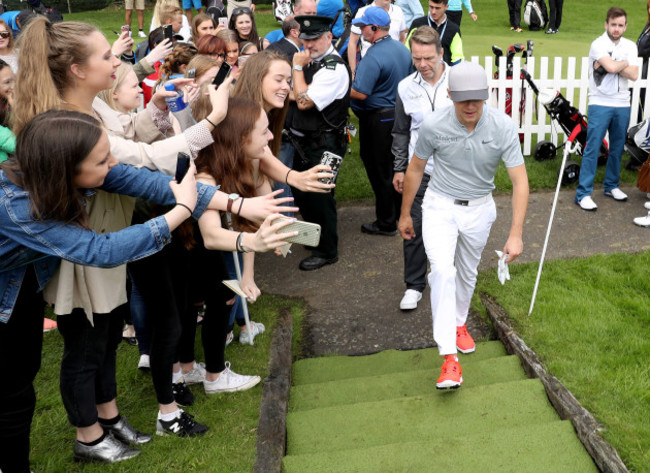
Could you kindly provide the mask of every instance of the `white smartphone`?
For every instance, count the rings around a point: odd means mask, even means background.
[[[302,221],[296,221],[279,230],[278,233],[285,233],[299,231],[298,235],[284,239],[287,242],[300,244],[302,245],[315,247],[319,244],[321,232],[321,228],[319,224]],[[283,216],[273,221],[273,224],[281,220],[290,220],[290,218]]]

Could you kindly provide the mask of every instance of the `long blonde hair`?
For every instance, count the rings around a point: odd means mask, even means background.
[[[44,16],[37,16],[28,24],[19,37],[18,71],[15,90],[14,106],[12,110],[12,127],[15,134],[33,117],[48,110],[60,107],[63,103],[62,94],[71,85],[70,68],[72,64],[85,65],[92,52],[88,36],[99,30],[86,23],[68,21],[52,24]]]
[[[111,88],[103,90],[96,96],[109,105],[113,110],[121,111],[115,103],[113,95],[116,89],[120,87],[126,77],[134,68],[129,63],[122,62],[116,71],[116,78]]]

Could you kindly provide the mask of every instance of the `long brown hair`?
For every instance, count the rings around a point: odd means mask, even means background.
[[[196,15],[192,18],[191,31],[191,38],[193,43],[197,45],[197,42],[200,38],[198,28],[200,24],[206,21],[211,21],[215,29],[217,28],[217,24],[212,16],[202,12]]]
[[[103,131],[98,121],[89,115],[80,112],[60,110],[50,110],[35,117],[24,125],[17,136],[15,159],[9,160],[0,165],[11,180],[29,193],[31,204],[31,211],[34,218],[42,221],[48,219],[77,224],[88,229],[88,218],[79,189],[74,184],[74,177],[79,173],[81,164],[97,144],[102,135]]]
[[[242,68],[232,93],[232,97],[242,97],[250,99],[258,103],[263,109],[265,105],[261,86],[264,78],[269,72],[271,64],[275,61],[281,61],[286,63],[291,67],[288,59],[282,54],[276,51],[270,50],[265,50],[251,56]],[[289,100],[285,100],[284,108],[278,109],[271,109],[267,114],[269,121],[269,127],[274,137],[270,144],[273,154],[277,156],[281,144],[282,132],[289,104]]]
[[[36,16],[21,33],[18,42],[18,72],[16,82],[14,106],[12,112],[12,125],[14,133],[18,134],[24,125],[35,116],[48,110],[62,106],[62,93],[66,88],[72,85],[70,68],[72,64],[85,65],[92,53],[88,36],[99,31],[94,27],[85,23],[68,21],[52,24],[43,16]]]
[[[230,97],[228,103],[228,110],[224,119],[212,132],[214,143],[200,151],[195,161],[197,172],[211,175],[226,193],[238,193],[241,197],[255,197],[257,187],[263,183],[264,177],[259,177],[260,182],[254,182],[253,166],[251,160],[245,155],[243,145],[248,141],[258,119],[263,111],[259,104],[249,99]],[[210,101],[204,93],[192,105],[194,118],[198,121],[206,117],[211,109]],[[234,216],[235,226],[243,230],[255,230],[259,227],[248,221]]]
[[[230,18],[228,26],[228,30],[233,30],[237,34],[238,42],[241,45],[247,42],[251,42],[258,45],[259,50],[262,50],[263,45],[262,41],[259,36],[254,16],[250,9],[246,8],[235,8]],[[235,27],[236,19],[243,15],[248,15],[251,20],[252,25],[251,30],[247,38],[242,38],[239,33]]]

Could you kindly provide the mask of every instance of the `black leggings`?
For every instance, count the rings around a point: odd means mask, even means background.
[[[188,256],[189,252],[184,248],[180,237],[174,235],[172,242],[161,251],[151,256],[129,264],[129,271],[146,307],[147,323],[150,330],[150,359],[152,379],[158,402],[162,404],[171,404],[174,400],[172,388],[172,366],[177,359],[177,348],[181,334],[181,315],[188,305],[188,275],[191,268]]]
[[[0,390],[0,470],[4,473],[18,473],[29,472],[30,430],[36,402],[33,381],[40,367],[43,336],[43,327],[44,305],[32,265],[29,265],[10,319],[6,324],[0,321],[0,365],[3,373],[11,373],[11,379],[6,378]],[[20,369],[14,369],[13,365],[17,360],[20,364]]]
[[[89,427],[97,422],[97,404],[102,404],[114,400],[117,394],[116,375],[116,352],[121,339],[125,313],[128,313],[128,304],[124,304],[107,314],[93,314],[93,325],[91,325],[83,309],[74,309],[72,313],[57,317],[58,327],[64,341],[64,350],[60,375],[60,387],[61,395],[70,423],[76,427]]]

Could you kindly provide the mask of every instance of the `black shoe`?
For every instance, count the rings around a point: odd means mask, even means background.
[[[141,432],[132,427],[127,421],[125,417],[121,417],[119,421],[115,424],[110,425],[102,423],[100,419],[99,423],[106,432],[110,432],[115,438],[126,444],[139,445],[148,443],[152,441],[152,437],[149,435]]]
[[[124,341],[128,344],[132,346],[136,346],[138,345],[137,338],[135,337],[122,337]]]
[[[91,446],[85,445],[78,441],[74,442],[74,461],[113,463],[130,459],[140,454],[140,450],[130,447],[116,439],[108,432],[105,437],[99,444]]]
[[[185,383],[186,382],[181,378],[180,382],[172,384],[174,399],[178,405],[185,407],[192,406],[194,402],[194,398],[193,394],[189,389]]]
[[[299,265],[299,269],[305,271],[309,271],[318,269],[326,265],[333,264],[338,261],[338,256],[330,259],[322,258],[314,256],[310,256],[302,260]]]
[[[209,430],[208,427],[195,421],[193,416],[183,411],[181,411],[179,416],[170,421],[166,421],[159,419],[157,421],[156,434],[161,436],[170,435],[175,435],[181,437],[187,437],[204,434]]]
[[[373,235],[393,236],[397,234],[397,229],[389,230],[384,230],[380,228],[376,221],[371,223],[365,223],[361,225],[361,232]]]

